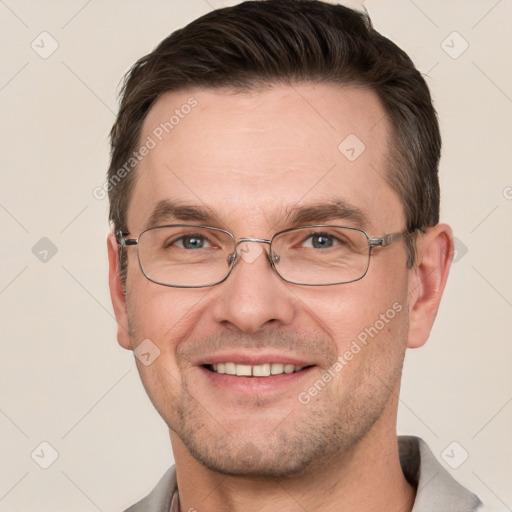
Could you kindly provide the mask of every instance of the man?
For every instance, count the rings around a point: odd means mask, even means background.
[[[396,438],[396,417],[404,350],[425,344],[436,315],[449,270],[453,249],[451,229],[439,221],[438,163],[441,145],[438,124],[427,85],[406,54],[372,28],[369,17],[347,8],[314,1],[267,0],[214,11],[172,34],[131,69],[125,82],[119,114],[112,131],[112,157],[108,179],[113,230],[108,239],[111,292],[121,346],[134,351],[145,390],[169,428],[175,462],[152,493],[129,511],[411,511],[467,511],[479,508],[479,499],[453,480],[418,437]]]

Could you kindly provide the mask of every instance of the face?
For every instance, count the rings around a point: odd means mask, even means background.
[[[392,428],[408,329],[408,274],[404,241],[373,251],[367,275],[360,281],[335,286],[309,287],[284,282],[273,270],[267,257],[268,245],[246,244],[252,256],[240,259],[227,280],[213,287],[184,289],[160,286],[145,279],[138,266],[135,248],[128,248],[126,315],[119,314],[121,345],[133,349],[148,338],[161,354],[148,366],[137,360],[142,381],[154,405],[170,428],[172,440],[205,466],[223,473],[280,476],[300,473],[348,451],[373,430]],[[145,119],[141,141],[146,141],[176,110],[196,102],[151,149],[139,166],[128,213],[130,237],[137,237],[146,227],[156,206],[169,203],[154,220],[158,225],[185,223],[226,229],[236,237],[271,238],[275,232],[298,225],[321,224],[344,225],[362,228],[371,236],[400,232],[406,227],[401,201],[385,180],[389,126],[383,109],[374,93],[360,89],[312,84],[274,87],[242,93],[199,89],[163,94]],[[275,376],[241,376],[216,373],[213,364],[241,373],[275,370]]]

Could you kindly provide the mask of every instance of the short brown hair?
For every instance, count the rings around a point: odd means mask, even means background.
[[[239,92],[273,84],[309,82],[362,86],[375,92],[384,106],[393,130],[389,150],[390,168],[385,178],[402,200],[408,230],[424,230],[439,223],[439,192],[438,171],[441,143],[438,121],[426,82],[405,52],[375,30],[368,15],[343,6],[312,0],[260,0],[247,2],[208,13],[173,33],[161,42],[154,51],[137,61],[125,77],[121,92],[120,110],[111,132],[111,160],[107,179],[110,204],[109,216],[116,229],[127,230],[126,221],[128,206],[136,177],[135,171],[120,173],[139,145],[142,125],[150,109],[162,93],[193,87],[215,88],[228,87]],[[408,266],[413,266],[415,252],[413,238],[408,238]],[[122,263],[121,274],[124,280],[125,267]]]

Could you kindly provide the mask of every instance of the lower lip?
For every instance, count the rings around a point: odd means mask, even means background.
[[[288,374],[282,374],[265,377],[251,377],[237,376],[213,372],[203,367],[198,367],[205,377],[209,379],[214,386],[229,392],[244,395],[249,395],[282,390],[287,387],[295,385],[312,371],[315,367],[309,367],[294,373]]]

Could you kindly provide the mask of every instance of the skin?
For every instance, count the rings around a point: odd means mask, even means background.
[[[108,239],[111,295],[118,325],[118,342],[131,351],[147,338],[157,345],[161,355],[148,367],[136,362],[147,393],[168,425],[176,463],[181,510],[216,511],[320,510],[324,511],[411,510],[415,492],[403,476],[399,462],[396,435],[396,418],[402,364],[406,348],[424,345],[434,321],[449,270],[453,248],[451,228],[441,224],[418,237],[418,259],[413,269],[407,269],[404,241],[373,251],[368,274],[361,281],[337,286],[306,287],[283,282],[271,268],[263,250],[254,261],[240,260],[227,280],[213,288],[183,289],[160,286],[147,280],[138,269],[135,248],[129,248],[126,296],[117,272],[117,245],[112,234]],[[401,200],[385,181],[390,127],[381,104],[372,91],[319,84],[278,85],[249,92],[198,89],[166,93],[155,103],[144,123],[141,140],[193,95],[199,104],[142,160],[128,210],[129,237],[138,237],[157,201],[167,199],[210,209],[214,215],[206,224],[230,230],[237,237],[271,238],[273,233],[290,226],[284,215],[286,208],[309,205],[340,198],[365,211],[369,222],[364,228],[372,237],[404,231],[405,219]],[[216,387],[197,363],[223,350],[245,355],[284,354],[305,360],[315,367],[279,389],[238,393]],[[371,326],[397,302],[402,309],[305,405],[296,398],[315,383],[350,346],[365,328]],[[355,161],[349,161],[337,148],[348,134],[356,134],[367,148]],[[346,219],[327,219],[325,223],[354,225]],[[163,224],[182,222],[171,218]]]

